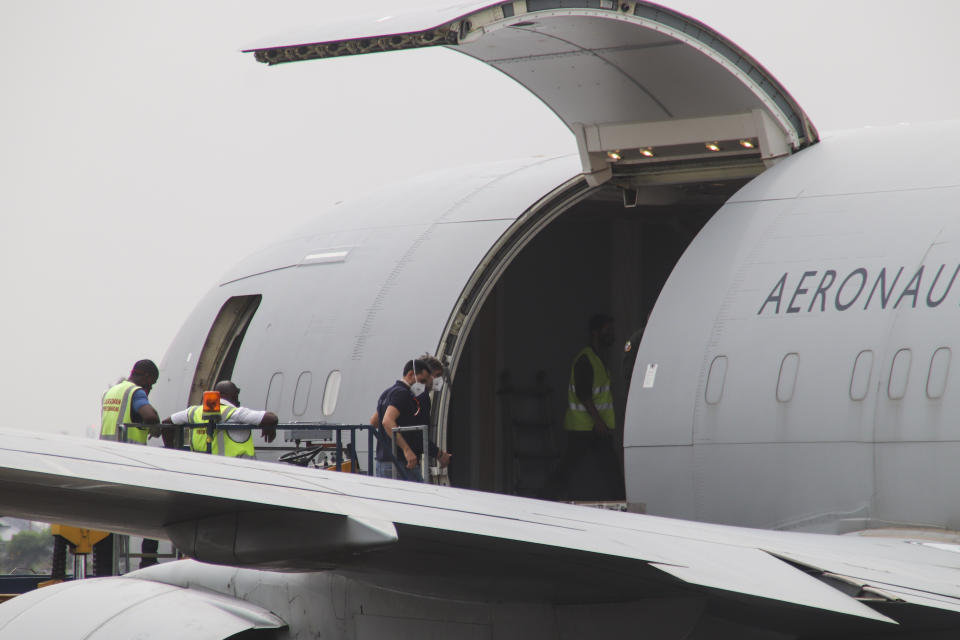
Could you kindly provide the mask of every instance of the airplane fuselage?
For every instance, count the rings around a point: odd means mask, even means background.
[[[956,502],[960,385],[950,366],[960,317],[960,288],[955,281],[960,254],[956,178],[947,171],[951,161],[937,150],[947,150],[960,129],[953,124],[904,126],[838,134],[782,163],[740,191],[707,224],[676,268],[659,299],[639,352],[628,408],[627,451],[630,494],[645,497],[652,512],[755,526],[836,531],[905,524],[955,529],[960,523]],[[647,389],[642,385],[647,366],[656,365],[656,381]]]

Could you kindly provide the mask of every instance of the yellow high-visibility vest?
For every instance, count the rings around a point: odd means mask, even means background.
[[[211,445],[211,454],[216,455],[223,455],[227,457],[255,457],[255,450],[253,440],[253,434],[251,429],[216,428],[214,433]],[[191,433],[191,451],[207,453],[207,443],[208,427],[194,427]],[[203,406],[190,406],[188,410],[188,422],[193,423],[203,423]],[[233,406],[222,404],[220,424],[227,422],[236,410]]]
[[[100,439],[117,441],[118,437],[117,428],[120,423],[129,425],[132,421],[132,394],[141,387],[132,382],[124,380],[107,390],[102,399]],[[149,429],[134,427],[127,427],[127,442],[146,444],[149,433]]]
[[[568,391],[568,406],[565,414],[564,427],[566,431],[589,431],[593,429],[594,420],[576,394],[575,383],[575,370],[577,361],[585,355],[593,367],[593,378],[592,399],[601,417],[608,428],[615,429],[616,423],[610,375],[602,361],[596,354],[591,347],[586,347],[576,355],[571,366],[570,381]]]

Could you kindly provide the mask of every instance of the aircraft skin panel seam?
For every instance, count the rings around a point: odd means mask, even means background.
[[[719,64],[734,76],[756,96],[778,122],[782,130],[789,138],[793,147],[797,149],[815,142],[815,137],[806,117],[786,91],[773,81],[766,70],[745,53],[733,48],[720,36],[703,25],[696,24],[689,18],[676,18],[681,22],[670,24],[653,17],[638,3],[633,14],[583,8],[543,9],[525,14],[525,18],[561,16],[591,16],[628,22],[666,35],[699,51]],[[501,24],[484,26],[484,30],[509,27],[504,19]],[[663,10],[658,8],[654,12],[659,15]],[[457,44],[446,45],[456,50]],[[807,139],[812,131],[814,139]]]
[[[673,114],[660,100],[641,83],[619,66],[600,54],[598,50],[584,48],[577,44],[569,40],[550,34],[543,34],[527,29],[518,29],[518,30],[544,37],[564,43],[576,48],[579,54],[588,55],[600,60],[616,71],[630,83],[638,89],[663,111],[668,118],[674,118]]]
[[[482,259],[461,293],[444,330],[441,344],[447,342],[446,347],[441,355],[450,355],[453,365],[450,376],[455,377],[456,367],[462,342],[459,338],[469,334],[475,312],[479,310],[495,282],[525,244],[524,239],[537,233],[544,223],[539,217],[531,217],[531,211],[553,211],[560,207],[567,208],[571,199],[579,199],[587,195],[590,190],[580,173],[565,185],[561,185],[562,191],[544,201],[536,203],[520,215]],[[464,321],[459,325],[456,320],[458,315],[464,315]],[[441,396],[441,402],[445,403],[447,395]],[[453,344],[449,343],[449,337],[455,337]]]
[[[693,442],[710,442],[711,433],[700,433],[706,420],[707,406],[705,400],[706,387],[712,363],[715,357],[722,354],[720,350],[727,320],[737,316],[737,295],[744,282],[748,281],[749,274],[771,237],[775,235],[779,222],[793,211],[794,207],[784,207],[769,220],[754,242],[752,246],[743,248],[743,256],[733,262],[733,273],[726,279],[727,287],[722,298],[719,302],[703,347],[703,354],[691,412],[691,433]],[[709,500],[708,479],[702,470],[693,474],[693,510],[699,516],[708,510]]]
[[[735,46],[709,27],[691,18],[654,5],[649,5],[638,2],[634,9],[634,15],[638,16],[647,15],[651,21],[671,27],[674,31],[689,34],[715,51],[739,69],[745,76],[750,77],[755,73],[759,74],[763,82],[757,86],[760,90],[764,84],[774,91],[773,95],[764,90],[767,95],[784,110],[783,112],[798,133],[803,132],[807,139],[807,145],[816,141],[816,134],[806,116],[789,93],[782,87],[769,81],[771,74],[749,55]],[[691,28],[697,31],[696,35],[690,33]]]
[[[490,64],[507,64],[523,62],[533,60],[542,60],[559,59],[599,53],[599,54],[630,52],[661,48],[682,47],[682,43],[675,41],[635,45],[623,45],[585,49],[574,43],[570,43],[578,47],[578,51],[559,52],[498,58],[493,57],[483,59]],[[565,40],[546,34],[540,34],[532,30],[515,28],[515,29],[548,36],[566,42]]]
[[[956,189],[960,188],[960,182],[948,184],[927,186],[892,188],[881,188],[866,190],[808,194],[802,193],[779,197],[740,199],[735,196],[729,201],[730,204],[776,202],[792,200],[803,200],[807,201],[819,199],[850,197],[855,197],[865,195],[898,194],[902,193],[921,192]]]
[[[162,585],[168,587],[161,593],[147,593],[137,600],[132,602],[128,602],[125,608],[114,612],[111,616],[105,619],[98,625],[90,630],[84,637],[89,638],[95,636],[97,632],[113,622],[117,618],[126,614],[131,609],[152,600],[163,597],[163,595],[175,592],[180,589],[176,587],[168,585]]]
[[[386,300],[407,263],[412,260],[423,245],[428,242],[435,229],[443,224],[447,218],[469,202],[477,198],[480,194],[493,188],[497,184],[552,161],[556,158],[546,158],[532,164],[520,166],[485,181],[451,204],[419,235],[414,239],[383,281],[368,308],[355,340],[351,358],[354,362],[362,360],[366,345]]]
[[[588,1],[585,6],[570,8],[568,2],[545,2],[530,6],[522,19],[558,16],[589,16],[624,21],[667,35],[707,55],[733,75],[763,103],[796,149],[816,142],[817,134],[809,120],[786,90],[780,86],[760,64],[709,27],[690,18],[655,5],[636,3],[631,14],[621,13],[616,3],[609,9],[595,7]],[[439,25],[414,32],[300,45],[291,45],[247,50],[254,52],[257,60],[268,64],[333,56],[431,46],[444,46],[458,50],[458,46],[497,29],[511,27],[516,19],[504,17],[504,12],[492,10],[499,5],[495,4],[474,11]]]
[[[289,264],[291,265],[282,266],[238,277],[227,281],[222,282],[217,286],[222,287],[255,277],[277,272],[298,267],[298,264]]]

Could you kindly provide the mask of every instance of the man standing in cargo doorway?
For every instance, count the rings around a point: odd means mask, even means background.
[[[395,446],[391,446],[391,439],[394,435],[393,429],[398,426],[414,426],[429,424],[429,401],[424,405],[421,400],[432,390],[438,390],[442,385],[442,364],[432,355],[408,361],[403,368],[403,377],[383,392],[378,400],[377,409],[369,421],[375,428],[377,437],[375,474],[379,477],[393,478],[395,467],[400,478],[418,482],[424,482],[419,466],[420,458],[424,453],[423,435],[418,431],[395,434]],[[427,440],[427,454],[436,458],[441,467],[446,467],[450,462],[451,454],[440,450],[434,442]],[[402,452],[402,457],[395,456],[397,446]],[[436,384],[438,378],[441,382]]]
[[[571,368],[564,427],[567,437],[566,451],[539,495],[546,499],[558,499],[562,495],[568,499],[622,500],[625,494],[623,477],[616,447],[616,422],[610,374],[601,357],[608,352],[615,340],[613,318],[603,314],[594,314],[589,321],[590,344],[575,355]],[[578,482],[570,481],[577,475],[581,476]]]

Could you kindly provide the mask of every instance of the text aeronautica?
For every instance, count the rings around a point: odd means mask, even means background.
[[[831,269],[823,271],[804,271],[794,286],[787,286],[791,279],[789,271],[782,275],[760,307],[756,315],[826,311],[831,308],[840,311],[856,308],[866,310],[872,307],[880,309],[925,306],[930,308],[937,307],[946,300],[960,271],[960,264],[954,268],[948,281],[945,274],[950,274],[946,264],[941,264],[934,274],[933,266],[925,273],[926,266],[921,266],[914,272],[905,272],[905,267],[889,270],[885,267],[872,275],[866,267],[860,267],[842,275]]]

